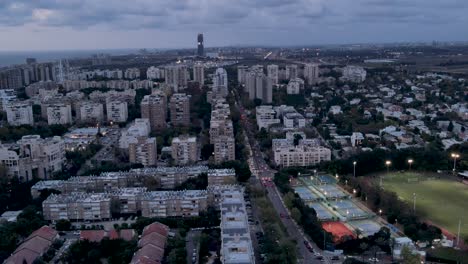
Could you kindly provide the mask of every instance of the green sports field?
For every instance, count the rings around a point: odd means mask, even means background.
[[[462,237],[468,237],[468,186],[456,181],[448,179],[443,179],[433,175],[430,176],[418,173],[395,173],[388,175],[384,174],[383,183],[384,189],[396,192],[400,199],[407,201],[411,206],[413,203],[413,193],[416,193],[416,211],[429,220],[455,234],[457,233],[459,219],[462,219],[461,231]]]

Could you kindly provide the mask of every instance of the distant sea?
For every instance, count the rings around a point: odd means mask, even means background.
[[[89,57],[95,54],[102,53],[112,55],[122,55],[134,53],[138,52],[138,49],[119,49],[117,50],[80,50],[46,51],[14,51],[10,52],[4,51],[0,51],[0,67],[6,66],[26,63],[26,58],[36,58],[38,62],[46,62],[55,61],[61,59],[82,58]]]

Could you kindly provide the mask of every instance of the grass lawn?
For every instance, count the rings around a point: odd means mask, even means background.
[[[407,201],[411,206],[413,203],[413,193],[416,193],[416,211],[429,220],[456,235],[458,228],[459,219],[462,219],[461,231],[462,237],[468,237],[468,212],[467,208],[468,194],[468,186],[458,182],[449,179],[435,178],[431,176],[419,173],[406,172],[404,173],[395,173],[388,175],[384,174],[383,183],[384,189],[396,192],[400,199]],[[413,181],[418,179],[420,181]]]

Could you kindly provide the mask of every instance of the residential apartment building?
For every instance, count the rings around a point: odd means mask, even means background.
[[[124,73],[124,77],[127,79],[139,79],[140,77],[140,70],[137,68],[127,68]]]
[[[108,97],[106,101],[106,103],[107,121],[112,122],[119,123],[123,123],[127,121],[128,117],[128,106],[126,101],[122,100],[117,97]]]
[[[130,141],[128,149],[129,153],[129,159],[130,163],[134,163],[141,164],[146,167],[148,166],[152,166],[156,165],[157,161],[157,145],[155,137],[137,137],[135,141]]]
[[[200,63],[198,63],[193,66],[193,80],[198,83],[199,83],[200,87],[204,85],[205,81],[204,71],[205,69],[204,65]]]
[[[303,80],[300,78],[295,78],[290,80],[287,86],[287,94],[300,94],[300,90],[304,90],[304,80]]]
[[[363,68],[359,66],[354,66],[350,65],[343,68],[343,76],[340,78],[345,81],[358,82],[356,83],[364,82],[366,78],[367,74],[366,70]]]
[[[285,128],[304,128],[306,124],[306,120],[304,117],[304,116],[297,112],[290,112],[292,113],[287,113],[283,115],[283,124]]]
[[[292,65],[287,65],[286,68],[286,76],[285,76],[287,80],[289,80],[297,78],[299,76],[298,73],[298,66],[294,64]]]
[[[273,106],[262,105],[256,107],[256,116],[257,124],[260,131],[263,127],[264,128],[268,130],[270,126],[281,123],[280,119],[276,117],[276,112],[273,108]]]
[[[175,66],[169,66],[165,68],[165,80],[166,84],[170,85],[172,88],[174,92],[178,92],[187,88],[189,76],[188,70],[186,65],[177,65]]]
[[[146,73],[147,75],[147,79],[151,80],[158,79],[164,79],[165,77],[165,73],[164,69],[159,68],[152,66],[148,68]]]
[[[28,102],[10,102],[6,107],[7,120],[9,125],[11,126],[32,125],[34,124],[34,120],[32,108],[31,104]]]
[[[21,180],[28,181],[34,178],[46,179],[52,176],[53,173],[61,171],[65,158],[65,149],[63,140],[59,137],[57,137],[42,139],[37,135],[30,135],[24,136],[14,145],[9,147],[0,144],[0,163],[4,165],[7,169],[7,175],[10,177],[16,177]]]
[[[141,199],[141,215],[145,217],[190,217],[199,216],[200,212],[205,211],[208,205],[208,194],[206,190],[187,190],[183,191],[168,191],[148,192],[144,193]]]
[[[235,184],[236,182],[236,174],[234,169],[210,169],[207,174],[208,180],[208,184],[209,186],[220,185],[226,185]]]
[[[300,167],[315,165],[323,161],[331,161],[331,150],[320,145],[319,139],[306,139],[305,134],[300,135],[303,138],[295,142],[294,133],[289,134],[286,139],[273,139],[272,148],[276,165],[283,167],[299,166]]]
[[[221,232],[221,262],[225,264],[255,264],[255,257],[251,239],[247,213],[244,198],[244,188],[234,185],[232,186],[220,186],[218,191],[221,213],[221,222],[220,226]]]
[[[172,151],[172,157],[175,162],[175,164],[180,165],[185,165],[194,163],[198,161],[198,152],[197,137],[190,137],[186,135],[183,135],[178,137],[173,138],[171,147]]]
[[[224,100],[220,100],[213,103],[213,108],[211,116],[210,127],[210,141],[214,146],[214,159],[217,164],[221,163],[225,161],[235,160],[235,143],[233,125],[230,115],[230,109],[228,104]]]
[[[217,97],[224,98],[227,96],[228,92],[228,79],[226,70],[222,68],[218,68],[215,72],[212,77],[213,84],[212,89],[213,97]]]
[[[48,104],[46,109],[47,113],[47,118],[49,126],[50,125],[63,125],[72,124],[73,120],[72,119],[71,105],[66,103],[54,103],[52,104]]]
[[[62,219],[77,221],[97,221],[106,220],[111,218],[111,196],[107,193],[87,193],[77,192],[79,193],[61,194],[51,194],[42,204],[44,219],[48,221],[56,221]]]
[[[131,142],[136,142],[139,137],[148,137],[151,131],[150,123],[149,119],[143,118],[138,118],[134,120],[134,121],[127,129],[123,131],[119,140],[119,148],[124,149],[128,149]]]
[[[267,68],[267,76],[272,80],[272,84],[275,85],[277,85],[279,81],[279,69],[278,65],[268,65]]]
[[[248,67],[249,66],[241,65],[237,67],[237,79],[239,84],[245,84],[246,80],[246,75],[248,71]]]
[[[80,104],[79,109],[79,118],[81,122],[88,123],[96,123],[103,122],[104,120],[104,109],[103,104],[89,101],[88,102],[84,102]]]
[[[272,96],[273,90],[272,92],[273,86],[272,88],[273,83],[271,79],[265,75],[262,71],[251,71],[246,74],[246,90],[249,94],[249,99],[252,100],[257,99],[261,99],[263,103],[268,104],[272,102]]]
[[[0,89],[0,111],[6,111],[6,107],[10,104],[10,102],[16,101],[17,97],[16,95],[16,91],[13,89]]]
[[[189,126],[190,124],[190,95],[183,94],[181,93],[176,93],[178,94],[173,94],[170,100],[170,114],[171,124],[174,126]]]
[[[152,131],[156,131],[161,130],[167,128],[166,117],[167,119],[167,100],[165,95],[161,92],[157,92],[150,95],[146,95],[141,102],[141,114],[142,118],[145,118],[149,120]]]
[[[310,86],[316,83],[317,83],[319,76],[319,65],[317,64],[306,64],[304,67],[304,78]]]

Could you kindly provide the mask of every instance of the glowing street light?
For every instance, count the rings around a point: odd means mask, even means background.
[[[411,166],[414,161],[413,159],[408,159],[408,161],[407,161],[409,165],[409,170],[411,170]]]
[[[379,214],[382,215],[382,209],[379,209]]]
[[[451,156],[454,160],[453,172],[457,171],[456,170],[456,161],[460,156],[460,155],[456,153],[452,153]]]
[[[357,162],[355,160],[353,163],[353,176],[356,177],[356,166]]]
[[[353,189],[353,194],[356,194],[356,189]]]
[[[389,173],[389,168],[392,163],[390,160],[387,160],[385,163],[385,164],[387,168],[387,173]]]

